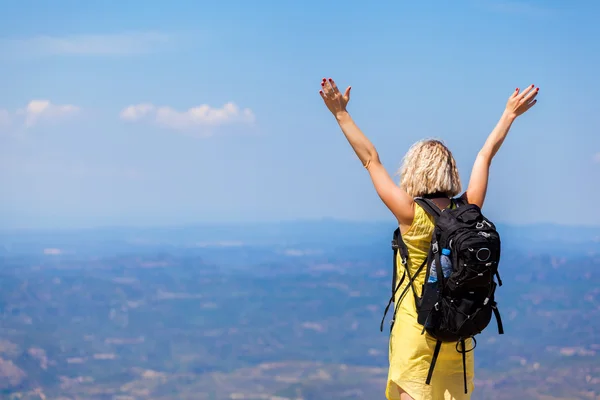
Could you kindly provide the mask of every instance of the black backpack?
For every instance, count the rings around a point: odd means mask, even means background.
[[[435,224],[428,256],[412,277],[406,265],[409,257],[408,250],[402,239],[399,227],[395,230],[392,242],[392,248],[394,252],[393,262],[392,295],[385,310],[380,329],[383,330],[384,320],[398,290],[407,275],[409,280],[395,307],[391,323],[393,328],[396,312],[403,297],[411,286],[414,295],[419,324],[423,326],[422,334],[426,332],[437,340],[426,383],[430,384],[436,361],[443,342],[456,342],[457,351],[462,353],[465,391],[467,394],[466,353],[473,350],[476,344],[474,336],[482,332],[491,321],[492,313],[496,317],[499,335],[504,333],[500,316],[494,296],[497,285],[503,285],[498,272],[501,249],[501,241],[494,224],[484,217],[477,205],[467,203],[461,199],[450,199],[457,207],[441,211],[433,201],[427,198],[416,197],[415,201],[434,219]],[[417,296],[414,287],[414,281],[426,266],[427,270],[420,298]],[[397,258],[395,254],[399,251],[404,269],[404,274],[396,285]],[[447,257],[443,262],[450,260],[452,268],[444,277],[441,255],[443,249]],[[437,276],[437,283],[428,283],[432,262],[435,262],[434,269]],[[465,341],[472,337],[473,345],[472,349],[465,349]]]

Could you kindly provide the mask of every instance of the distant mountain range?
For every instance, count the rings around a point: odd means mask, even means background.
[[[185,247],[236,247],[243,246],[284,248],[291,247],[312,250],[326,251],[332,247],[367,247],[388,249],[393,231],[396,227],[393,221],[387,222],[361,222],[330,219],[302,221],[285,221],[273,223],[210,224],[189,226],[145,228],[108,227],[80,230],[28,230],[0,232],[0,253],[28,251],[43,243],[44,248],[61,249],[75,244],[79,253],[85,250],[96,251],[109,247],[112,251],[134,247],[139,249],[150,246],[155,250],[162,247],[166,250]],[[521,226],[498,224],[504,246],[521,250],[550,251],[559,247],[571,254],[582,252],[600,252],[600,226],[571,226],[548,224],[525,225]]]
[[[255,399],[302,400],[383,399],[387,367],[388,334],[378,329],[390,288],[392,223],[325,220],[263,224],[214,225],[155,229],[107,228],[74,231],[4,232],[0,240],[0,398],[10,400],[56,399],[117,400],[198,400]],[[600,228],[541,225],[519,227],[499,225],[504,245],[500,269],[504,285],[496,292],[506,334],[499,336],[493,326],[478,337],[476,387],[472,400],[587,400],[600,397]]]
[[[229,224],[147,229],[109,228],[72,231],[6,232],[0,234],[0,399],[173,400],[279,399],[283,400],[362,399],[383,399],[387,364],[388,334],[379,332],[379,324],[390,288],[393,223],[326,220],[254,224]],[[600,398],[600,227],[573,227],[553,225],[499,226],[504,246],[500,269],[504,285],[496,292],[506,334],[499,336],[492,326],[478,339],[475,400],[533,399],[578,400]]]

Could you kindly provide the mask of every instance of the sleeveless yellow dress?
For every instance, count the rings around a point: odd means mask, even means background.
[[[386,396],[387,400],[400,400],[400,394],[394,383],[416,400],[469,400],[473,389],[474,363],[473,351],[466,353],[466,365],[468,394],[464,394],[464,388],[462,354],[456,350],[456,343],[443,343],[434,369],[430,386],[425,383],[436,343],[434,339],[426,333],[421,334],[423,327],[418,324],[414,296],[410,288],[400,303],[390,337],[389,350],[389,366]],[[416,203],[413,224],[402,237],[408,249],[409,255],[408,267],[413,276],[427,256],[434,227],[434,220]],[[415,280],[414,287],[420,297],[426,272],[425,267]],[[397,255],[397,278],[401,278],[403,274],[403,266],[399,255]],[[407,277],[402,286],[395,296],[399,296],[409,282]],[[472,349],[472,342],[470,338],[464,342],[467,349]]]

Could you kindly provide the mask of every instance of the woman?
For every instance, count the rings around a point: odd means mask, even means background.
[[[451,198],[457,196],[462,189],[456,163],[450,151],[442,142],[435,140],[424,140],[413,145],[405,156],[401,170],[400,186],[396,185],[381,163],[376,149],[353,121],[346,109],[350,96],[350,86],[342,95],[332,79],[323,79],[320,94],[328,108],[335,117],[346,138],[369,173],[378,195],[397,219],[404,241],[409,251],[408,269],[414,274],[427,255],[434,226],[433,219],[412,199],[425,196],[430,197],[441,210],[451,206]],[[473,388],[474,363],[472,351],[467,353],[467,367],[468,394],[464,393],[462,353],[457,352],[456,343],[444,343],[439,354],[430,386],[425,383],[436,341],[427,334],[422,334],[422,327],[418,324],[414,296],[406,295],[400,302],[390,337],[388,382],[385,396],[390,400],[408,400],[469,399]],[[518,87],[510,96],[504,112],[476,158],[467,190],[461,197],[467,202],[482,207],[485,198],[491,161],[501,146],[514,120],[533,106],[539,90],[532,85],[521,92]],[[415,281],[415,289],[420,292],[426,272],[424,268]],[[468,339],[465,347],[472,348]],[[402,276],[402,271],[397,271],[397,276]],[[404,286],[398,292],[404,291]]]

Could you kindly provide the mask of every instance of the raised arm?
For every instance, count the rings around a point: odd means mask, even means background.
[[[342,96],[333,79],[323,79],[320,93],[325,103],[336,119],[342,131],[363,165],[369,172],[374,186],[380,198],[397,219],[400,224],[410,225],[414,217],[414,200],[394,182],[380,161],[379,156],[374,146],[353,121],[346,108],[350,98],[350,86]]]
[[[489,174],[489,170],[492,160],[502,145],[515,119],[531,108],[537,101],[535,98],[540,90],[532,85],[519,94],[519,87],[512,93],[507,102],[505,110],[497,124],[487,139],[477,156],[473,166],[470,179],[467,190],[462,196],[468,203],[477,205],[481,208],[483,206],[487,190]]]

